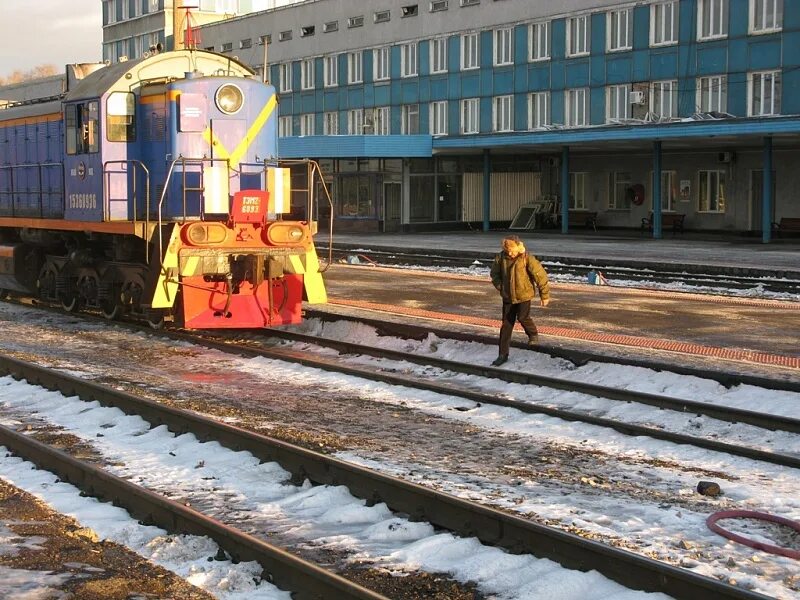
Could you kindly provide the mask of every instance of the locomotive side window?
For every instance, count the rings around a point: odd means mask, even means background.
[[[65,106],[66,130],[66,153],[72,155],[77,154],[96,153],[99,149],[98,128],[98,101],[92,101]]]
[[[106,108],[107,112],[107,140],[113,142],[134,142],[136,137],[135,120],[135,97],[133,93],[129,92],[113,92],[108,96]]]

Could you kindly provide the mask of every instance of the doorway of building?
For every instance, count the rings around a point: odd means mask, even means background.
[[[763,170],[751,170],[751,185],[750,196],[751,200],[750,213],[750,231],[761,231],[763,222],[763,178],[764,174]],[[771,214],[769,217],[769,223],[775,222],[776,206],[776,174],[774,170],[772,173],[772,193]]]
[[[390,233],[400,231],[401,219],[401,184],[398,182],[384,182],[384,213],[383,232]]]
[[[437,211],[436,218],[437,222],[448,222],[458,220],[460,203],[460,189],[459,184],[460,178],[455,175],[439,175],[437,178]]]

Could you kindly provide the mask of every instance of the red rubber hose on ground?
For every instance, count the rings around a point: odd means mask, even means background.
[[[707,518],[706,523],[709,528],[716,533],[731,540],[750,547],[770,553],[800,560],[800,550],[797,550],[760,542],[729,531],[717,524],[717,520],[733,518],[748,518],[781,524],[800,533],[800,522],[762,512],[742,510],[729,510],[714,513]]]

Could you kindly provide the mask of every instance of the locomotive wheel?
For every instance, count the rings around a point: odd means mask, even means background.
[[[10,292],[8,290],[0,288],[0,300],[4,300],[4,299],[8,298]]]
[[[101,299],[99,303],[101,311],[104,317],[109,320],[115,320],[121,317],[124,312],[125,307],[123,304],[123,294],[113,272],[106,271],[101,281],[101,287],[107,288],[107,293]]]
[[[165,322],[165,315],[163,311],[159,310],[147,309],[145,312],[145,317],[146,321],[151,328],[155,330],[159,330],[163,329]]]
[[[36,285],[39,299],[43,301],[51,301],[55,299],[55,295],[57,272],[56,267],[50,263],[45,263],[40,270]]]
[[[67,312],[76,312],[81,311],[85,303],[83,299],[79,294],[77,290],[70,290],[61,296],[61,304],[63,309]]]

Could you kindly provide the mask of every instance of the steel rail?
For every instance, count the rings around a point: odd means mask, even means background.
[[[720,406],[707,403],[572,380],[465,363],[388,349],[377,348],[354,343],[307,335],[285,330],[270,330],[266,335],[327,347],[351,354],[361,354],[435,367],[459,373],[500,379],[506,382],[540,386],[566,391],[581,393],[617,401],[643,404],[669,410],[705,416],[732,423],[743,423],[775,431],[800,433],[800,419],[764,413],[733,407]]]
[[[261,460],[277,462],[297,479],[308,479],[317,484],[344,485],[356,496],[374,503],[385,502],[389,508],[462,535],[476,537],[484,543],[502,547],[514,553],[528,553],[553,560],[567,568],[583,571],[595,570],[629,588],[667,594],[679,600],[706,600],[710,598],[729,600],[767,600],[767,596],[747,590],[664,563],[465,500],[275,439],[208,418],[193,412],[170,407],[88,381],[8,357],[0,357],[0,371],[46,388],[118,408],[129,414],[136,414],[156,426],[165,425],[175,433],[191,432],[202,441],[215,441],[231,449],[248,451]]]
[[[728,388],[738,385],[749,385],[769,389],[796,392],[800,393],[800,381],[796,382],[739,373],[725,372],[699,368],[645,358],[632,358],[625,356],[612,356],[595,352],[559,347],[542,342],[534,350],[554,357],[566,359],[578,367],[593,361],[598,362],[640,367],[658,371],[668,371],[678,374],[713,380]],[[317,318],[324,321],[348,321],[361,323],[373,327],[383,335],[406,337],[421,340],[432,333],[441,338],[480,343],[492,346],[497,346],[497,336],[488,336],[477,333],[470,333],[437,327],[425,323],[424,327],[411,324],[356,316],[323,310],[319,308],[305,308],[306,318]],[[526,343],[511,341],[514,347],[529,349]]]
[[[236,561],[257,561],[269,576],[269,580],[280,588],[294,592],[294,597],[309,600],[325,600],[336,597],[357,600],[388,600],[385,596],[378,594],[264,541],[226,525],[195,510],[75,458],[64,452],[4,426],[0,425],[0,444],[40,468],[56,473],[61,480],[70,483],[89,495],[126,509],[131,515],[149,524],[154,524],[168,531],[210,537]],[[108,403],[100,398],[105,393],[97,391],[97,400],[103,404]],[[49,378],[40,374],[42,381]]]

